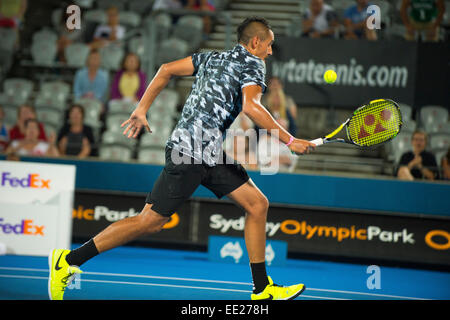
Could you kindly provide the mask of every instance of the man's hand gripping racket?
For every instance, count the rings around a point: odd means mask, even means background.
[[[378,99],[360,107],[354,111],[353,115],[332,132],[324,137],[309,141],[318,146],[329,143],[338,142],[342,142],[356,145],[362,147],[369,147],[381,144],[391,140],[397,136],[401,129],[402,125],[402,117],[398,104],[391,100],[387,99]],[[346,138],[333,138],[345,127],[346,129]]]

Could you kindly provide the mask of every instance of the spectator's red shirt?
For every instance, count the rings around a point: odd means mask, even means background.
[[[11,141],[16,140],[20,140],[25,138],[24,133],[20,132],[20,130],[17,124],[12,128],[10,129],[9,134],[9,140]],[[44,141],[48,140],[47,139],[45,132],[44,127],[42,123],[39,123],[39,131],[40,131],[38,139]]]

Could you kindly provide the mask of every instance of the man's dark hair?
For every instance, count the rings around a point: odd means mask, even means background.
[[[264,18],[260,17],[251,17],[246,19],[237,27],[237,39],[238,43],[247,44],[254,36],[258,36],[261,40],[265,40],[269,34],[268,31],[272,29],[268,22]]]

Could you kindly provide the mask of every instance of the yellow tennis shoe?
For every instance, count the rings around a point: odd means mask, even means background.
[[[49,256],[49,271],[48,292],[50,300],[63,300],[63,296],[66,288],[77,274],[83,273],[78,267],[74,266],[70,266],[67,262],[65,258],[70,251],[71,250],[59,249],[54,249]]]
[[[290,300],[294,299],[300,295],[306,288],[304,284],[298,284],[285,287],[286,286],[280,286],[273,283],[272,279],[269,276],[268,279],[269,283],[263,291],[258,294],[251,294],[251,300]]]

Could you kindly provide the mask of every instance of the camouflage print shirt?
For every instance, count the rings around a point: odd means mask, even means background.
[[[204,163],[212,167],[222,160],[222,146],[226,131],[242,110],[242,89],[249,85],[260,85],[264,93],[266,89],[265,80],[265,66],[264,61],[248,52],[242,45],[238,44],[232,49],[221,53],[217,52],[200,53],[192,55],[195,79],[189,96],[186,101],[179,121],[167,142],[167,146],[183,154],[183,158],[189,157],[189,163]]]

